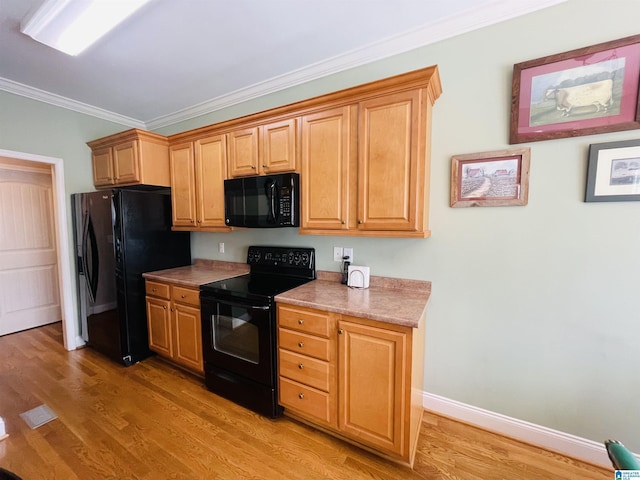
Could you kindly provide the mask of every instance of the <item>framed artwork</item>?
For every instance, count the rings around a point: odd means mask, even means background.
[[[590,145],[589,154],[585,202],[628,201],[640,201],[640,140],[631,140],[596,144]]]
[[[451,196],[450,203],[451,207],[496,206],[526,205],[528,201],[528,191],[530,160],[530,149],[525,147],[520,149],[503,150],[452,156],[451,166]]]
[[[510,144],[595,134],[640,128],[640,113],[638,97],[640,80],[640,34],[629,37],[516,64],[513,70],[510,133]]]

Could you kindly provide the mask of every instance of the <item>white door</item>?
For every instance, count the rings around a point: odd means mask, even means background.
[[[51,165],[28,162],[0,157],[0,335],[11,333],[59,321],[62,317],[59,290]]]

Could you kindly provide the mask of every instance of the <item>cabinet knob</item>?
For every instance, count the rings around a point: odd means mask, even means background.
[[[358,220],[358,224],[362,224],[363,223],[362,220]]]
[[[152,288],[152,292],[157,292],[157,288]]]
[[[301,371],[304,367],[304,366],[301,362],[298,366],[298,367]]]
[[[343,329],[339,329],[338,332],[338,334],[342,335],[343,333]]]
[[[183,298],[183,299],[187,297],[187,295],[183,294],[182,293],[181,298]]]
[[[267,169],[267,165],[263,164],[262,167],[265,169]]]
[[[175,308],[173,308],[169,309],[173,312],[175,312]]]
[[[304,321],[303,319],[298,319],[298,324],[301,325],[305,322]]]
[[[165,305],[163,305],[163,309],[165,309],[166,311],[167,307],[166,305]]]
[[[303,393],[299,393],[298,398],[300,399],[304,399],[304,395]]]
[[[343,219],[341,222],[342,226],[343,225],[346,223]]]
[[[251,169],[255,170],[256,168],[257,167],[252,165],[251,168]]]
[[[302,341],[298,343],[298,345],[301,349],[304,345],[304,344]]]

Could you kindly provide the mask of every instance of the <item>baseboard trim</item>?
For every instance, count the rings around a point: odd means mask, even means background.
[[[608,468],[612,467],[603,444],[562,432],[469,405],[434,394],[423,392],[423,408],[444,416],[480,427],[506,436],[578,459],[592,464]]]

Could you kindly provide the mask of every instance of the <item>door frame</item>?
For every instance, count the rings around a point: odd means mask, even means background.
[[[67,215],[63,160],[59,158],[0,149],[0,156],[33,162],[49,164],[51,167],[53,194],[54,221],[57,246],[58,276],[62,318],[62,325],[64,346],[66,350],[74,350],[85,343],[78,334],[77,322],[72,320],[77,318],[72,295],[73,285],[70,263],[71,257],[69,251],[68,219]]]

